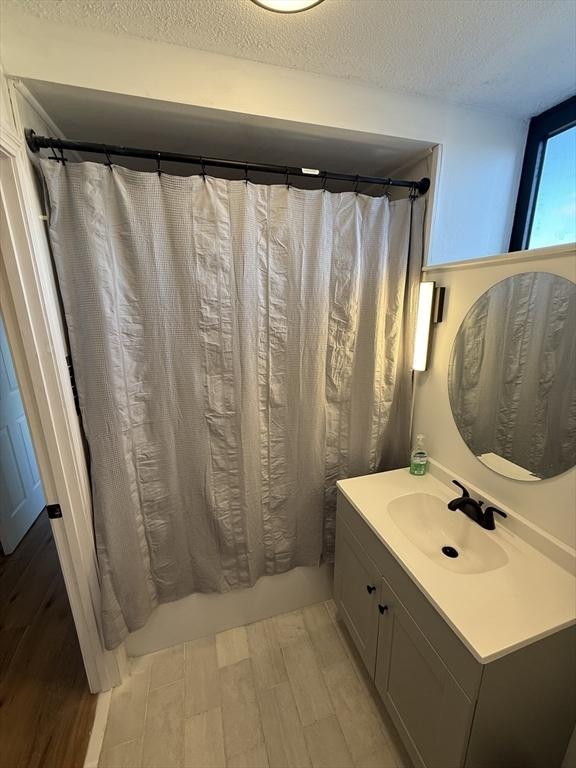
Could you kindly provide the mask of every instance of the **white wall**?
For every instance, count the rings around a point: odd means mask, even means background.
[[[15,125],[11,108],[7,84],[5,76],[3,63],[0,60],[0,125],[6,126],[6,129],[14,130]]]
[[[448,367],[453,341],[464,317],[477,298],[495,283],[511,275],[528,271],[548,271],[576,281],[576,251],[573,245],[570,250],[552,248],[529,252],[522,252],[505,258],[460,266],[451,265],[445,268],[428,271],[425,277],[447,287],[447,295],[443,322],[435,326],[429,371],[417,374],[413,434],[426,434],[428,451],[439,462],[546,531],[572,547],[576,546],[576,467],[557,477],[537,482],[525,482],[508,479],[490,470],[475,457],[461,438],[451,413],[448,394]]]
[[[435,225],[431,232],[429,258],[431,263],[466,259],[507,250],[527,128],[523,121],[420,97],[402,95],[346,81],[165,44],[50,23],[11,8],[3,10],[3,23],[0,31],[6,72],[10,75],[223,110],[433,142],[443,144],[441,169],[436,200]]]

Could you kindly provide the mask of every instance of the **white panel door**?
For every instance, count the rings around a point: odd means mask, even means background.
[[[45,503],[44,496],[33,447],[23,406],[2,318],[0,316],[0,543],[5,554],[11,554],[42,510]]]

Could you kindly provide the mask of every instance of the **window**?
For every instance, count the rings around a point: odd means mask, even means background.
[[[511,251],[550,246],[576,241],[576,96],[533,118],[530,123],[510,247]]]

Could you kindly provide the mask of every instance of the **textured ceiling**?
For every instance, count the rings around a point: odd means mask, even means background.
[[[571,95],[576,89],[576,1],[567,0],[327,0],[306,13],[291,15],[272,14],[247,0],[3,0],[4,8],[14,7],[44,19],[136,37],[160,41],[377,85],[385,89],[439,98],[525,117],[531,116]]]

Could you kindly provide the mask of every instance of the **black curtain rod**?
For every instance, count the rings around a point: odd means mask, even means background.
[[[323,181],[332,180],[348,181],[355,184],[364,183],[385,186],[406,188],[423,195],[429,190],[430,180],[424,177],[419,181],[336,173],[296,167],[235,161],[169,152],[88,142],[71,141],[53,137],[38,136],[32,129],[25,129],[25,136],[28,147],[34,154],[45,148],[59,151],[61,155],[58,159],[63,160],[63,151],[67,150],[116,156],[155,160],[158,165],[162,162],[174,162],[199,165],[204,170],[205,166],[210,166],[240,170],[246,173],[253,172],[280,174],[287,178],[291,176],[323,179]]]

